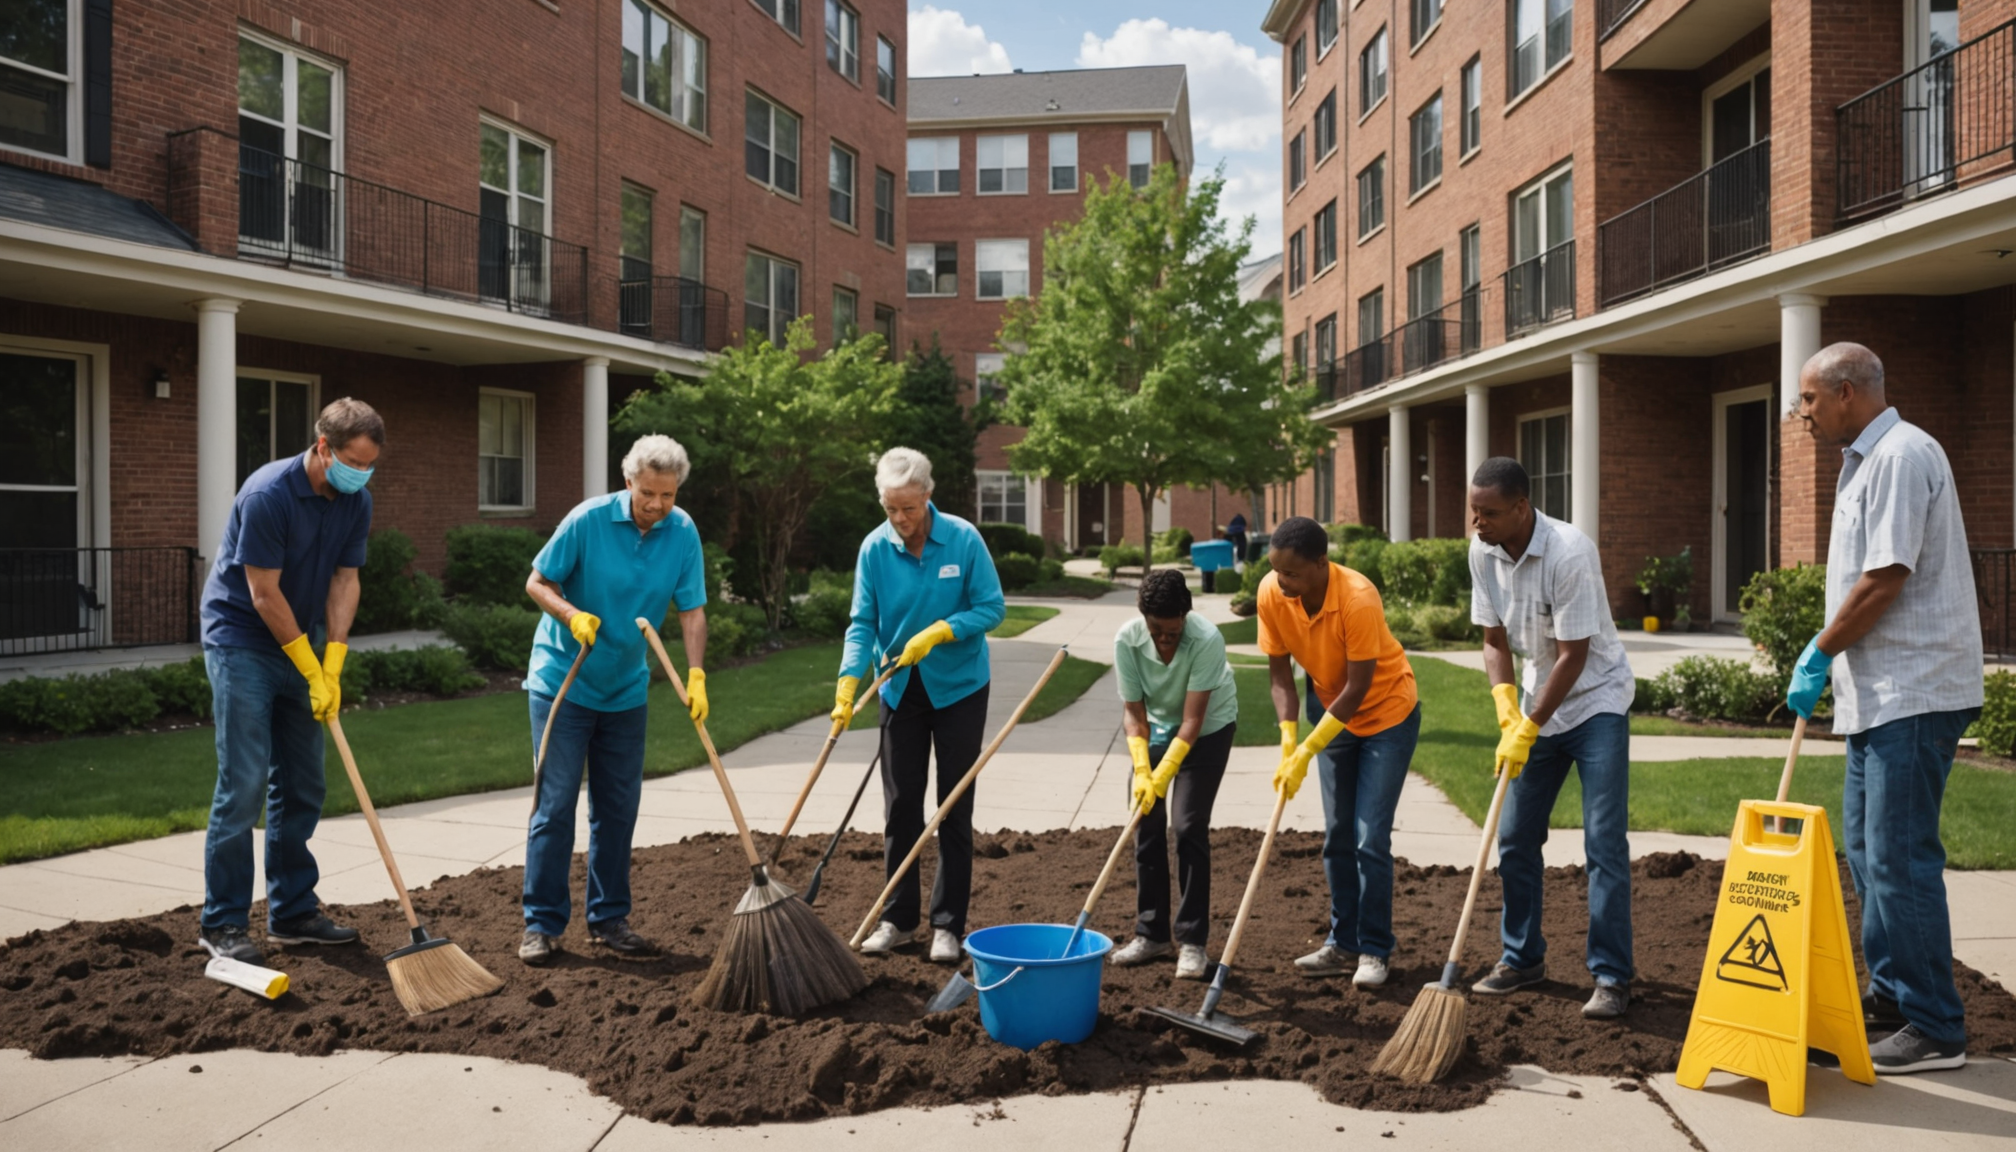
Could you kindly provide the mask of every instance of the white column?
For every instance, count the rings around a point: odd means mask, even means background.
[[[582,457],[583,481],[582,499],[586,499],[607,493],[608,487],[608,433],[609,429],[608,358],[596,356],[584,358],[582,373],[583,437]]]
[[[223,537],[235,494],[236,404],[236,316],[242,301],[223,298],[206,298],[193,303],[198,315],[197,380],[198,425],[197,464],[197,549],[207,559],[214,559]]]
[[[1472,384],[1465,387],[1466,415],[1466,446],[1464,484],[1467,505],[1467,490],[1470,480],[1489,456],[1489,421],[1490,409],[1489,388],[1481,384]]]
[[[1781,310],[1781,370],[1780,383],[1781,419],[1795,412],[1799,404],[1799,377],[1805,362],[1821,349],[1821,310],[1827,303],[1827,297],[1805,294],[1785,294],[1778,297]]]
[[[1411,445],[1409,409],[1397,405],[1389,409],[1389,468],[1387,502],[1389,534],[1393,541],[1411,540],[1411,499],[1415,473]]]
[[[1596,353],[1578,351],[1571,354],[1571,522],[1593,541],[1600,543],[1598,532],[1600,504],[1600,460],[1599,361]]]

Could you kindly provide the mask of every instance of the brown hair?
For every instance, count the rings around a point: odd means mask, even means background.
[[[384,420],[370,405],[350,397],[343,397],[332,402],[324,408],[316,420],[315,429],[318,436],[326,437],[332,449],[340,449],[359,436],[366,436],[382,449],[385,443]]]

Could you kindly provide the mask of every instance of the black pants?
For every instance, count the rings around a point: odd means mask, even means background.
[[[934,708],[923,685],[922,676],[913,670],[900,702],[894,710],[885,709],[881,727],[885,830],[885,878],[899,866],[924,831],[926,785],[934,746],[937,765],[937,797],[930,810],[934,812],[976,760],[983,743],[989,693],[986,684],[961,700]],[[938,862],[931,903],[931,925],[963,937],[972,884],[974,788],[969,788],[937,828]],[[897,887],[882,917],[905,933],[914,931],[919,921],[920,881],[915,865]]]
[[[1210,881],[1210,817],[1226,770],[1236,728],[1236,722],[1199,739],[1172,781],[1168,797],[1157,801],[1136,828],[1135,853],[1137,873],[1137,935],[1160,944],[1172,939],[1167,834],[1173,809],[1180,898],[1172,936],[1177,943],[1204,946],[1209,937]],[[1158,765],[1168,745],[1150,747],[1151,763]],[[1128,777],[1131,798],[1132,777]]]

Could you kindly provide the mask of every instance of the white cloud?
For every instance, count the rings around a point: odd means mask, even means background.
[[[912,76],[943,76],[1010,72],[1011,64],[1007,50],[1000,42],[989,40],[982,25],[968,23],[960,12],[927,5],[908,13],[907,73]]]
[[[1130,20],[1120,25],[1111,37],[1103,39],[1090,31],[1084,34],[1076,62],[1080,67],[1119,67],[1179,63],[1187,67],[1193,131],[1200,147],[1226,151],[1248,151],[1277,147],[1280,134],[1280,57],[1238,42],[1229,32],[1173,27],[1157,18]]]

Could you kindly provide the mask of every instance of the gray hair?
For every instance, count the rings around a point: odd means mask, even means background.
[[[893,490],[914,486],[928,496],[934,489],[931,462],[922,452],[906,447],[895,447],[884,453],[877,463],[875,478],[878,496]]]
[[[1823,348],[1805,363],[1804,371],[1812,373],[1816,381],[1838,396],[1843,382],[1852,384],[1858,392],[1867,392],[1879,399],[1883,396],[1885,379],[1882,362],[1873,351],[1862,345],[1850,342],[1839,342]]]
[[[381,449],[385,443],[385,431],[383,419],[368,403],[348,397],[343,397],[332,402],[321,411],[315,423],[315,431],[318,436],[326,437],[332,450],[340,449],[359,436],[367,437]]]
[[[686,450],[671,437],[660,434],[650,434],[637,439],[622,461],[622,472],[626,481],[636,479],[640,472],[647,471],[674,474],[679,484],[684,484],[690,470],[690,463]]]

